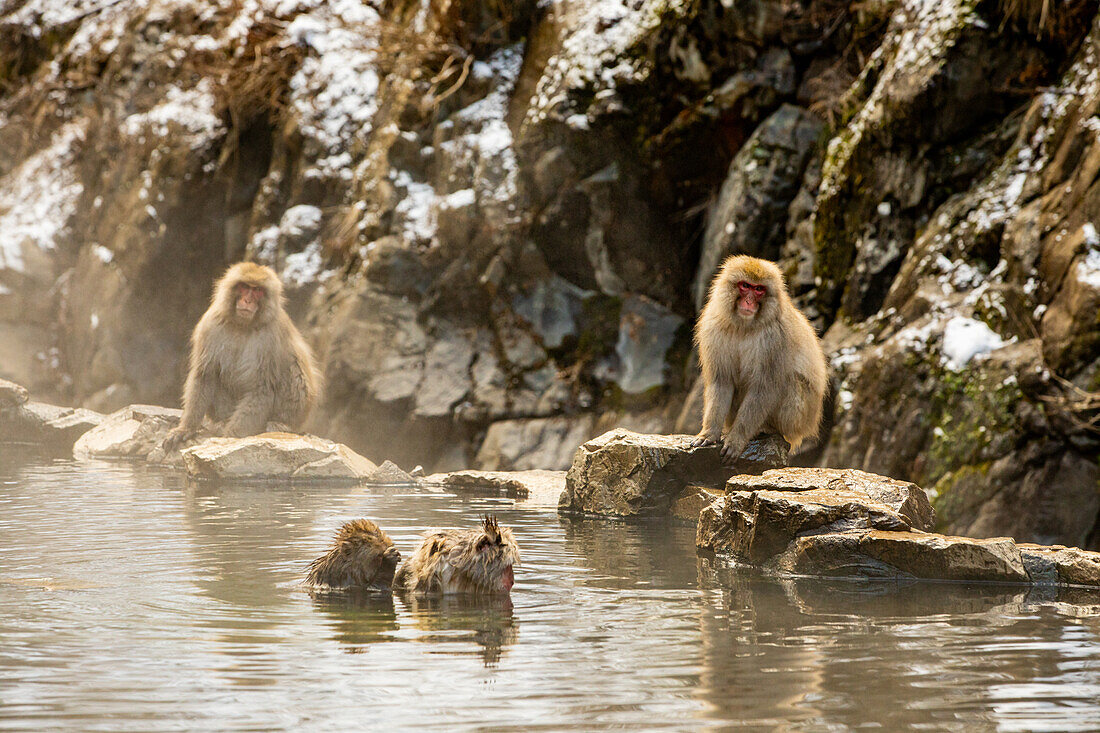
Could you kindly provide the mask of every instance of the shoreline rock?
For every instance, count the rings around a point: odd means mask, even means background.
[[[287,433],[265,433],[244,438],[211,438],[183,450],[183,461],[189,475],[198,479],[284,479],[294,481],[346,481],[354,483],[366,482],[378,469],[377,465],[344,445],[310,435],[299,435]]]
[[[104,458],[137,458],[167,465],[182,465],[182,458],[178,450],[167,454],[158,451],[167,433],[177,425],[182,415],[182,410],[152,405],[135,404],[123,408],[107,416],[103,422],[81,436],[73,446],[73,456],[77,459]]]
[[[581,445],[574,455],[573,463],[566,475],[566,485],[559,502],[559,512],[616,516],[649,516],[669,514],[673,504],[689,486],[720,487],[730,474],[730,469],[722,465],[719,450],[716,446],[691,447],[690,442],[694,436],[641,434],[623,429],[615,429]]]
[[[566,472],[536,469],[520,471],[485,471],[467,470],[444,473],[432,474],[421,480],[422,486],[458,491],[466,490],[493,489],[501,491],[510,498],[520,500],[527,504],[550,507],[557,507],[566,484]]]
[[[82,408],[72,408],[31,401],[28,391],[19,385],[6,380],[0,380],[0,442],[36,443],[60,449],[70,448],[85,433],[101,424],[107,418],[100,413]]]

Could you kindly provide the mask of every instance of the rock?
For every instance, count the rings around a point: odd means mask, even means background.
[[[285,433],[266,433],[245,438],[211,438],[181,451],[188,474],[197,478],[218,479],[249,479],[276,478],[302,480],[338,480],[354,482],[364,482],[379,469],[374,463],[343,445],[309,435],[296,435]]]
[[[726,257],[733,254],[746,254],[776,260],[785,240],[789,206],[799,190],[803,175],[823,123],[813,113],[785,103],[756,129],[732,161],[715,203],[708,214],[699,267],[694,285],[694,297],[697,310],[702,308],[712,279]]]
[[[110,457],[135,457],[146,458],[161,444],[169,431],[179,424],[183,410],[140,404],[127,406],[111,414],[96,427],[82,435],[73,446],[73,457],[79,459]]]
[[[780,435],[774,434],[761,434],[750,440],[740,456],[729,467],[734,474],[759,474],[769,470],[787,467],[790,448],[790,444]]]
[[[560,416],[548,418],[507,420],[496,422],[490,425],[476,458],[476,465],[483,470],[523,470],[538,469],[563,470],[568,467],[578,445],[591,436],[594,416],[584,414],[575,416]]]
[[[556,506],[565,487],[566,475],[564,471],[534,470],[520,471],[480,471],[466,470],[447,473],[433,474],[423,479],[423,484],[456,491],[475,489],[498,489],[511,498],[526,500],[525,502],[550,507]]]
[[[584,300],[593,293],[576,286],[559,276],[555,275],[539,281],[515,294],[512,299],[512,306],[515,313],[524,319],[541,340],[543,346],[553,349],[559,348],[567,339],[576,337]]]
[[[578,449],[567,474],[566,487],[559,504],[559,511],[618,516],[665,515],[670,513],[672,505],[689,485],[718,487],[729,475],[729,469],[722,465],[717,447],[711,446],[691,448],[692,435],[645,435],[617,428],[587,442]]]
[[[689,486],[673,501],[670,512],[673,517],[694,523],[698,522],[701,512],[716,500],[725,495],[720,491],[712,488],[700,486]]]
[[[404,471],[391,461],[387,460],[365,479],[367,482],[377,484],[415,484],[416,480],[414,476]]]
[[[900,512],[907,499],[901,497],[875,496],[868,492],[850,488],[832,487],[795,492],[770,490],[734,491],[715,501],[701,512],[697,532],[696,547],[716,552],[730,553],[739,559],[757,564],[764,564],[783,551],[795,538],[808,533],[816,534],[859,529],[906,531],[912,527],[911,520]]]
[[[852,469],[802,468],[790,468],[783,470],[771,470],[759,476],[735,475],[728,480],[725,487],[726,493],[762,491],[791,492],[804,492],[818,490],[849,493],[864,496],[871,502],[887,506],[915,529],[930,531],[935,525],[935,513],[925,492],[915,484]]]
[[[1031,582],[1020,551],[1010,538],[976,539],[906,531],[850,531],[799,537],[772,565],[784,572],[816,575],[897,578],[915,578],[962,581]]]
[[[29,399],[28,391],[24,387],[4,379],[0,379],[0,410],[17,407],[26,403]]]
[[[623,299],[616,352],[619,362],[616,380],[622,390],[628,394],[638,394],[666,384],[668,367],[665,357],[675,341],[677,332],[683,324],[683,319],[666,308],[643,296],[631,295]]]
[[[1033,583],[1042,583],[1066,585],[1100,586],[1100,553],[1060,545],[1046,546],[1022,542],[1018,547],[1022,556],[1024,565]]]
[[[70,408],[35,402],[27,402],[18,406],[0,410],[0,442],[4,441],[46,444],[58,448],[71,447],[81,435],[99,425],[106,418],[102,414],[81,408]]]

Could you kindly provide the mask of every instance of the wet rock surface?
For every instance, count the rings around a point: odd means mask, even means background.
[[[693,448],[690,444],[694,436],[682,435],[646,435],[617,428],[583,444],[577,451],[566,477],[566,485],[558,507],[561,512],[627,516],[664,515],[669,513],[671,505],[689,485],[720,486],[729,475],[729,469],[722,465],[717,446]]]
[[[87,409],[62,407],[33,401],[26,401],[20,404],[0,408],[0,441],[38,443],[61,449],[69,448],[86,432],[106,420],[104,415]]]
[[[813,575],[885,578],[889,579],[916,578],[941,580],[1027,583],[1033,581],[1026,571],[1019,548],[1008,538],[976,539],[900,531],[849,531],[841,533],[829,533],[797,538],[783,554],[772,561],[771,566],[786,572]]]
[[[482,471],[468,470],[430,475],[421,480],[422,485],[456,491],[483,491],[487,489],[499,491],[509,497],[522,500],[526,503],[549,507],[556,507],[565,487],[566,473],[562,471],[539,470],[534,469],[522,471]]]
[[[728,493],[705,508],[700,514],[696,546],[716,552],[726,552],[746,561],[761,565],[784,550],[795,538],[804,534],[856,529],[906,530],[925,528],[920,511],[913,511],[914,496],[888,490],[879,492],[856,487],[804,488],[795,491],[762,489],[730,490],[727,484]],[[796,474],[800,469],[788,469]]]
[[[343,445],[309,435],[296,435],[285,433],[266,433],[245,438],[211,438],[182,451],[184,464],[190,476],[202,479],[240,480],[259,479],[279,479],[299,481],[336,481],[356,483],[367,481],[378,469],[377,465]]]
[[[753,476],[734,476],[726,483],[726,494],[709,503],[699,514],[696,543],[700,550],[722,554],[784,574],[881,580],[930,580],[1020,583],[1038,585],[1075,585],[1100,587],[1100,553],[1074,548],[1019,543],[1007,537],[981,539],[934,534],[935,515],[924,491],[913,484],[854,470],[790,468]]]
[[[181,463],[182,459],[176,450],[171,458],[157,452],[170,430],[177,426],[182,415],[182,410],[148,405],[132,405],[110,414],[97,426],[82,435],[73,446],[73,456],[78,459],[99,458],[151,458],[156,462]]]

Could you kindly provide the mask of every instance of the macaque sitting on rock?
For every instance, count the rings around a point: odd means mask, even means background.
[[[208,416],[212,421],[214,434],[232,437],[243,437],[271,430],[289,431],[300,427],[317,401],[322,381],[311,351],[285,311],[282,286],[275,272],[266,266],[243,262],[231,266],[216,285],[211,304],[194,329],[191,339],[190,365],[184,391],[182,423],[166,437],[165,446],[169,450],[197,434]]]
[[[496,593],[508,593],[514,583],[513,565],[519,562],[519,549],[510,530],[499,526],[495,516],[485,516],[482,528],[471,530],[449,529],[427,533],[412,556],[401,564],[394,578],[393,589],[417,594]]]
[[[357,519],[345,523],[337,532],[332,548],[324,555],[311,563],[307,572],[306,584],[315,588],[389,590],[401,557],[388,535],[369,519]]]
[[[729,256],[713,281],[707,301],[695,327],[695,342],[699,352],[704,388],[703,426],[692,445],[699,446],[721,442],[721,454],[726,463],[736,460],[753,437],[762,432],[781,434],[793,448],[818,433],[827,382],[826,360],[813,326],[791,301],[780,270],[774,263],[745,255]]]

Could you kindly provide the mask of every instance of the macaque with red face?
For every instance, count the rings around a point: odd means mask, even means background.
[[[485,594],[508,593],[514,584],[513,565],[519,562],[519,549],[510,529],[500,527],[495,517],[486,515],[481,528],[468,530],[449,529],[427,533],[413,555],[399,566],[393,584],[393,591],[427,594],[481,593]]]
[[[761,432],[781,434],[795,449],[805,439],[818,434],[827,382],[826,362],[817,335],[808,320],[791,302],[782,275],[774,263],[745,255],[729,256],[713,281],[706,304],[696,324],[695,342],[699,352],[704,388],[704,410],[702,430],[692,443],[697,446],[721,442],[721,454],[726,461],[736,460],[752,438]]]
[[[275,272],[266,266],[243,262],[231,266],[217,283],[211,304],[194,329],[191,340],[190,368],[184,390],[182,423],[167,436],[166,447],[173,447],[195,435],[208,417],[213,421],[213,432],[224,436],[241,437],[264,432],[270,425],[286,430],[300,427],[317,401],[321,385],[321,379],[311,351],[285,311],[282,286]]]

